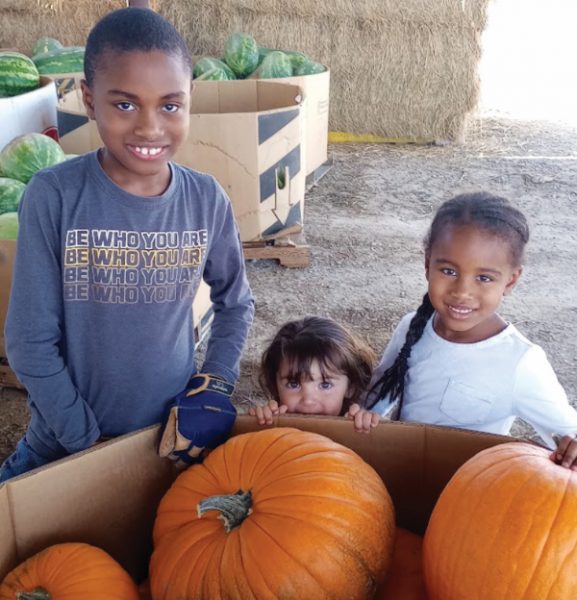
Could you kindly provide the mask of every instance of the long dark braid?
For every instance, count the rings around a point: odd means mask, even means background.
[[[459,195],[447,201],[440,206],[432,222],[424,241],[425,255],[430,254],[432,246],[441,233],[449,226],[474,226],[499,237],[509,244],[511,263],[515,266],[521,266],[525,246],[529,239],[529,229],[525,216],[506,199],[486,192],[477,192]],[[375,400],[370,402],[370,408],[387,395],[392,403],[398,398],[402,406],[406,375],[408,368],[408,361],[413,346],[421,338],[427,322],[433,314],[434,310],[427,293],[411,322],[403,345],[393,364],[384,372],[382,376],[370,389],[368,397],[374,396]]]
[[[390,401],[392,402],[399,397],[401,406],[403,398],[405,382],[405,378],[408,368],[408,360],[410,356],[413,345],[420,339],[427,323],[434,311],[434,309],[430,301],[428,293],[423,296],[422,302],[417,310],[410,323],[406,336],[405,341],[394,362],[383,374],[379,380],[373,385],[368,395],[370,395],[376,392],[375,399],[368,408],[372,408],[378,400],[390,395]]]

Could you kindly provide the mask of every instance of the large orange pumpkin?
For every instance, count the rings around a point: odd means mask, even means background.
[[[372,597],[378,584],[385,576],[391,556],[395,526],[392,502],[379,475],[353,451],[323,436],[290,428],[275,428],[233,437],[210,454],[203,463],[192,467],[180,475],[161,501],[154,526],[155,549],[150,564],[150,581],[154,600],[211,600],[237,600],[330,599],[365,600]]]
[[[422,555],[423,537],[402,528],[396,528],[394,548],[390,566],[385,580],[375,596],[375,600],[426,600],[427,596],[422,571]]]
[[[423,553],[425,582],[431,600],[512,600],[516,599],[531,600],[566,600],[577,597],[577,473],[557,465],[550,460],[548,450],[521,442],[511,442],[482,451],[467,462],[457,471],[442,493],[434,509],[425,535]]]
[[[140,600],[136,585],[127,572],[105,551],[97,547],[81,543],[64,543],[51,546],[31,557],[11,571],[0,585],[0,600]]]

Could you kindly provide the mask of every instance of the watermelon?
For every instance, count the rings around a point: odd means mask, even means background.
[[[265,79],[290,77],[293,73],[293,69],[291,61],[288,55],[281,51],[273,51],[266,56],[261,64],[255,72],[250,77]]]
[[[38,170],[62,162],[65,158],[65,153],[57,142],[48,136],[38,133],[29,133],[15,138],[0,151],[0,171],[4,176],[27,183]]]
[[[294,76],[300,76],[309,75],[321,73],[326,71],[326,67],[320,63],[310,60],[309,60],[294,69]]]
[[[7,51],[0,51],[0,97],[7,97],[19,95],[33,90],[39,87],[40,81],[40,76],[37,68],[32,60],[25,55],[17,52]]]
[[[259,53],[258,46],[255,39],[251,35],[235,32],[226,39],[224,49],[224,56],[226,64],[229,66],[238,78],[244,78],[249,75],[256,69],[259,59]]]
[[[215,81],[220,81],[229,80],[227,75],[222,69],[214,68],[206,71],[194,79],[194,81],[206,81],[210,80]]]
[[[47,53],[47,52],[63,48],[63,46],[60,41],[54,38],[50,37],[39,37],[35,43],[32,50],[32,56]]]
[[[21,197],[26,186],[23,182],[13,179],[4,177],[0,177],[0,214],[17,211],[17,210]]]
[[[84,59],[85,47],[81,46],[65,47],[34,56],[32,59],[40,74],[68,73],[83,72],[84,68]]]
[[[227,79],[232,80],[237,78],[229,66],[224,62],[218,59],[210,57],[203,57],[194,65],[193,74],[194,78],[200,78],[200,76],[215,69],[222,72],[223,76],[219,78],[223,80]]]
[[[8,212],[0,215],[0,240],[16,240],[18,232],[18,216],[17,212]]]
[[[307,55],[301,52],[297,51],[285,51],[284,52],[289,58],[291,62],[294,71],[296,69],[305,63],[312,61]]]

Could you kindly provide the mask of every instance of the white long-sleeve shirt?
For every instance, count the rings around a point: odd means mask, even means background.
[[[556,433],[573,435],[577,433],[577,411],[569,404],[566,394],[541,347],[529,341],[511,323],[499,334],[480,342],[468,344],[446,341],[434,331],[432,317],[428,322],[421,338],[412,348],[405,381],[404,399],[400,416],[402,420],[456,427],[499,434],[508,434],[516,416],[530,423],[549,446],[555,448],[551,434]],[[407,331],[414,312],[405,316],[394,331],[372,379],[371,387],[393,363],[404,343]],[[371,410],[383,415],[390,406],[388,398],[383,398]],[[374,395],[369,398],[369,404],[374,399]]]

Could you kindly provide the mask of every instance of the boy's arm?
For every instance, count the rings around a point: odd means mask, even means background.
[[[62,353],[64,324],[63,311],[60,230],[60,205],[57,191],[50,184],[48,179],[36,176],[29,183],[19,206],[19,232],[10,299],[5,328],[6,350],[10,365],[29,393],[31,402],[53,434],[56,441],[71,453],[86,448],[99,438],[100,432],[93,413],[73,384]]]
[[[204,278],[210,287],[214,313],[214,317],[208,342],[205,360],[201,371],[219,376],[232,383],[238,378],[240,359],[254,315],[254,300],[246,276],[242,246],[230,203],[227,199],[222,220],[215,229],[205,265]]]

